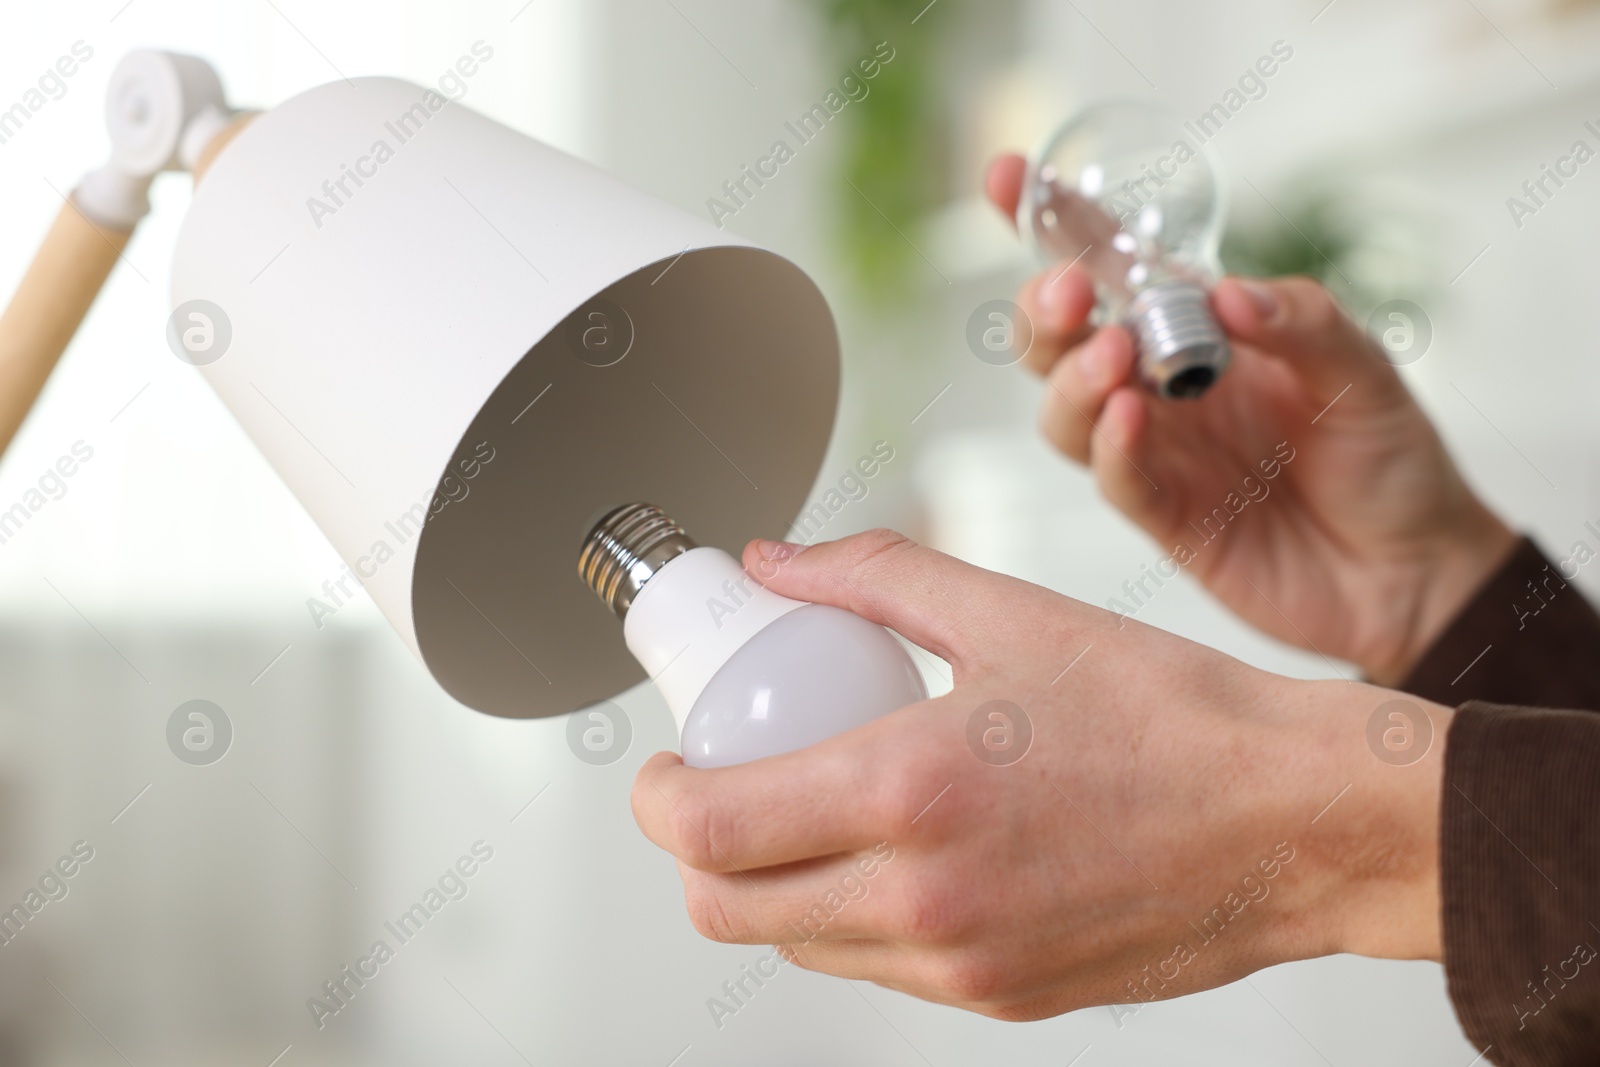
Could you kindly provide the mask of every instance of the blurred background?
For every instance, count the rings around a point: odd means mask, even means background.
[[[932,1064],[1418,1064],[1465,1067],[1475,1056],[1454,1022],[1438,966],[1334,958],[1275,968],[1236,985],[1116,1018],[1102,1007],[1030,1025],[1007,1025],[788,968],[719,1025],[706,1004],[764,952],[705,943],[688,925],[673,864],[637,834],[627,804],[636,765],[676,741],[666,709],[649,689],[619,698],[635,730],[628,754],[606,767],[580,763],[566,745],[564,721],[496,721],[446,699],[363,595],[317,626],[306,605],[342,562],[200,379],[164,345],[169,258],[191,183],[166,175],[147,219],[0,470],[0,511],[26,499],[62,455],[78,455],[77,472],[0,542],[0,909],[19,902],[76,845],[93,856],[0,952],[0,1062],[36,1064]],[[1229,266],[1251,272],[1305,271],[1324,277],[1359,319],[1390,298],[1417,302],[1432,322],[1432,348],[1403,371],[1478,488],[1505,514],[1562,553],[1597,520],[1593,301],[1600,220],[1600,164],[1584,168],[1520,226],[1506,203],[1600,121],[1600,4],[1581,0],[887,0],[345,0],[98,0],[70,5],[9,5],[0,39],[0,110],[80,42],[93,52],[61,92],[0,142],[0,292],[11,292],[67,189],[106,152],[101,116],[106,78],[122,53],[141,46],[193,52],[217,65],[235,105],[262,108],[337,77],[386,73],[429,84],[480,38],[495,48],[463,103],[599,165],[695,214],[883,40],[894,61],[726,225],[794,259],[818,279],[839,317],[846,358],[844,404],[822,490],[883,439],[896,457],[823,536],[889,523],[967,559],[1101,604],[1165,553],[1121,519],[1033,431],[1040,384],[975,358],[964,337],[974,308],[1012,293],[1032,266],[1007,224],[980,200],[982,169],[996,151],[1028,148],[1083,102],[1112,95],[1157,99],[1193,118],[1217,103],[1279,41],[1293,54],[1212,141],[1230,188]],[[454,900],[320,1028],[307,1005],[479,841],[493,852]],[[1319,677],[1334,667],[1247,632],[1190,583],[1167,586],[1140,617],[1279,672]],[[198,698],[222,708],[233,734],[224,759],[197,766],[175,758],[166,730],[175,707]]]

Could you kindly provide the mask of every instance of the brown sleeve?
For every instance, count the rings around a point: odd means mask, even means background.
[[[1600,794],[1600,708],[1600,616],[1532,542],[1524,538],[1399,687],[1442,704],[1461,705],[1449,729],[1441,810],[1440,863],[1444,964],[1451,997],[1466,1033],[1490,1061],[1510,1067],[1559,1067],[1600,1062]]]
[[[1523,539],[1503,566],[1483,586],[1398,688],[1452,707],[1473,700],[1512,704],[1600,711],[1600,617],[1577,588],[1563,578],[1562,567],[1549,561],[1531,540]]]
[[[1600,716],[1589,712],[1509,707],[1473,702],[1460,707],[1449,729],[1441,810],[1440,865],[1444,963],[1450,995],[1466,1033],[1490,1062],[1511,1067],[1562,1067],[1600,1063],[1600,863]]]

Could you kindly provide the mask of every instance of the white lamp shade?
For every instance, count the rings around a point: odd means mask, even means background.
[[[585,534],[608,509],[639,500],[662,506],[701,542],[737,553],[750,536],[783,536],[815,479],[837,407],[837,331],[821,294],[799,268],[433,92],[402,80],[369,77],[315,88],[258,117],[223,151],[201,182],[179,237],[171,279],[174,308],[202,299],[221,309],[232,332],[222,355],[200,369],[444,689],[466,705],[500,716],[558,715],[614,695],[644,677],[623,643],[620,624],[579,579],[575,562]]]

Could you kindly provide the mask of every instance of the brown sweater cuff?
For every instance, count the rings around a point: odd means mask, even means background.
[[[1519,705],[1600,710],[1600,616],[1563,574],[1573,574],[1581,559],[1550,562],[1532,541],[1524,538],[1501,568],[1482,587],[1398,688],[1452,707],[1473,700]]]
[[[1600,859],[1600,717],[1589,712],[1534,709],[1468,703],[1455,714],[1447,740],[1441,818],[1440,858],[1444,961],[1450,994],[1466,1033],[1491,1062],[1512,1067],[1559,1067],[1600,1062]]]

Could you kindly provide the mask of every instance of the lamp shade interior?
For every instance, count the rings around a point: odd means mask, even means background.
[[[816,477],[832,427],[838,391],[838,345],[833,319],[815,285],[789,261],[753,247],[727,246],[693,250],[635,271],[581,306],[529,350],[484,404],[445,471],[418,546],[411,592],[418,647],[431,673],[453,697],[474,708],[500,716],[531,717],[565,713],[613,696],[645,677],[623,643],[620,623],[579,578],[576,563],[583,539],[599,517],[621,504],[640,501],[661,505],[701,544],[722,547],[737,556],[748,538],[785,536]]]

